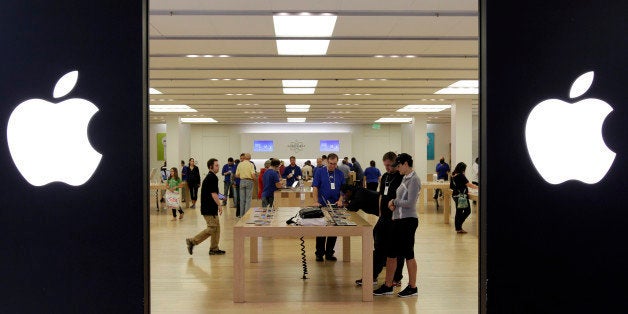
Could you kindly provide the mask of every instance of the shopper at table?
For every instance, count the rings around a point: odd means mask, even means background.
[[[254,184],[254,180],[256,179],[256,172],[254,164],[250,161],[251,157],[250,153],[244,153],[243,158],[236,169],[235,176],[240,179],[240,188],[239,186],[240,193],[239,197],[240,201],[240,216],[244,216],[248,210],[251,206],[252,196],[252,192]]]
[[[478,186],[472,183],[466,178],[465,173],[467,167],[464,162],[459,162],[456,166],[453,172],[450,187],[452,190],[452,197],[456,205],[455,224],[455,229],[457,233],[468,233],[462,227],[463,223],[470,214],[470,204],[468,200],[468,188],[478,189]],[[467,198],[466,206],[459,208],[458,204],[462,195],[463,195]]]
[[[209,172],[203,181],[201,189],[202,190],[201,201],[201,214],[205,220],[207,227],[192,238],[186,238],[186,243],[189,254],[192,255],[194,246],[198,245],[211,236],[211,241],[209,255],[220,255],[225,254],[225,251],[219,249],[220,231],[219,215],[223,213],[222,203],[219,197],[218,178],[216,174],[220,169],[219,164],[217,159],[211,158],[207,164]]]
[[[198,194],[198,190],[200,186],[201,180],[200,173],[198,168],[195,164],[194,158],[189,158],[189,171],[187,181],[188,187],[190,191],[190,195],[192,202],[191,208],[195,208],[195,204],[197,201]]]
[[[264,187],[263,176],[264,174],[270,166],[271,165],[271,161],[270,159],[266,161],[265,160],[264,167],[260,170],[259,175],[257,181],[258,179],[258,190],[257,197],[258,199],[262,199],[262,195]]]
[[[386,264],[387,255],[395,253],[389,251],[391,248],[390,243],[394,242],[395,231],[392,222],[392,211],[389,210],[388,205],[389,201],[396,198],[396,192],[402,181],[403,176],[398,172],[397,168],[392,166],[398,156],[393,151],[385,153],[382,160],[386,171],[381,178],[381,183],[379,191],[378,212],[379,217],[373,229],[374,248],[373,255],[373,284],[376,284],[379,275]],[[402,274],[405,259],[401,256],[397,256],[397,266],[393,278],[393,286],[401,286]],[[362,278],[355,281],[357,285],[362,285]]]
[[[420,190],[420,181],[417,174],[413,169],[413,160],[411,155],[402,153],[397,156],[394,166],[398,167],[399,173],[404,176],[400,185],[397,190],[395,199],[389,200],[388,207],[392,212],[392,228],[395,233],[388,244],[391,249],[387,252],[386,267],[386,280],[384,284],[374,291],[374,295],[383,295],[392,294],[393,288],[393,277],[396,270],[398,256],[405,256],[409,279],[408,286],[396,295],[400,297],[408,297],[418,295],[418,289],[416,285],[417,275],[417,264],[414,254],[415,233],[418,226],[418,215],[416,206]]]
[[[445,162],[445,158],[441,157],[438,164],[437,164],[435,169],[437,173],[437,180],[442,180],[447,181],[449,176],[450,170],[450,165]],[[434,199],[438,199],[438,197],[442,195],[442,193],[441,189],[435,189],[435,194],[433,197]]]
[[[312,183],[313,191],[313,197],[316,202],[314,205],[319,207],[334,204],[338,206],[343,206],[341,190],[341,186],[345,183],[343,173],[337,169],[338,157],[336,154],[332,153],[327,156],[327,166],[325,171],[321,169],[317,170]],[[334,250],[337,237],[316,237],[316,261],[323,261],[323,255],[327,261],[334,261],[338,259],[334,256],[335,250]]]
[[[278,189],[282,187],[282,183],[277,170],[280,164],[280,160],[274,159],[270,163],[269,168],[264,172],[263,177],[263,190],[261,200],[262,198],[262,207],[272,207],[274,202],[274,192]]]
[[[302,168],[303,178],[305,180],[309,180],[312,178],[313,174],[313,168],[310,160],[307,160]]]
[[[292,156],[288,159],[290,160],[290,164],[286,167],[285,168],[281,174],[282,174],[282,178],[286,179],[286,185],[287,187],[291,187],[294,182],[301,179],[302,177],[302,173],[301,168],[297,165],[296,164],[296,156]]]
[[[352,169],[355,173],[356,178],[354,184],[358,186],[363,186],[364,175],[364,171],[360,164],[355,157],[351,157],[351,161],[353,165]]]

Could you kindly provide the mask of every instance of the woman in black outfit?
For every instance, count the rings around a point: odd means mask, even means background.
[[[198,193],[198,189],[200,185],[200,173],[198,167],[195,166],[195,162],[194,158],[189,158],[189,172],[187,177],[187,181],[188,187],[190,191],[190,195],[192,202],[191,208],[195,208],[195,204],[197,200]]]
[[[468,232],[462,229],[462,225],[471,212],[470,208],[470,204],[467,200],[467,206],[463,208],[458,208],[459,195],[463,194],[466,195],[468,201],[468,188],[478,189],[478,186],[470,182],[469,181],[464,174],[467,166],[464,162],[459,162],[454,169],[450,183],[450,187],[453,191],[452,196],[456,205],[455,224],[455,229],[457,233],[466,233]]]

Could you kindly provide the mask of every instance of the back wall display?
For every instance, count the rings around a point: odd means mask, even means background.
[[[157,133],[156,137],[157,137],[156,145],[157,155],[157,160],[162,161],[166,160],[165,155],[167,143],[166,133]]]
[[[435,134],[431,132],[429,133],[427,133],[427,160],[434,160],[435,150]]]

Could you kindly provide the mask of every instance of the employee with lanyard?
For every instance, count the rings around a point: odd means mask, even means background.
[[[343,173],[337,169],[338,157],[336,154],[332,153],[327,156],[327,171],[320,170],[315,172],[312,185],[313,189],[313,198],[317,201],[314,205],[319,207],[331,204],[335,204],[339,206],[343,204],[342,196],[340,192],[341,187],[345,182]],[[316,237],[316,261],[323,261],[323,254],[328,261],[334,261],[338,259],[334,255],[334,249],[337,237]]]

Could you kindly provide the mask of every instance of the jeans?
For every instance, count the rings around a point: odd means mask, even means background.
[[[315,255],[320,256],[326,255],[328,256],[332,256],[335,252],[334,248],[336,243],[337,237],[316,237],[316,250]]]
[[[274,196],[270,196],[272,197],[262,197],[262,204],[261,202],[262,207],[268,207],[268,206],[272,207],[274,202]]]
[[[223,205],[226,205],[227,203],[227,201],[231,192],[231,183],[225,181],[224,184],[223,195],[224,193],[225,198],[223,201]]]
[[[252,196],[253,182],[252,180],[245,180],[243,178],[240,182],[240,193],[239,197],[240,201],[240,210],[241,216],[244,216],[251,205]]]

